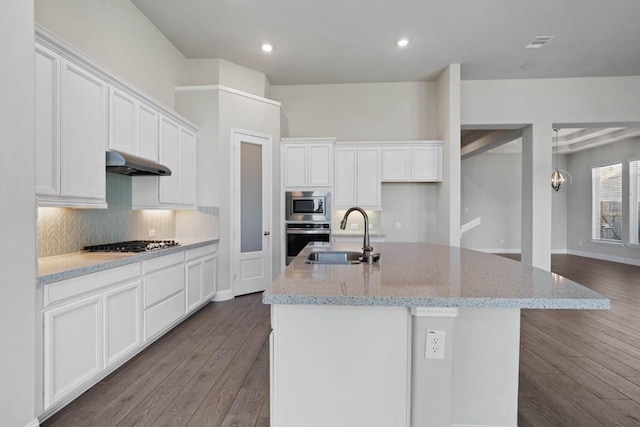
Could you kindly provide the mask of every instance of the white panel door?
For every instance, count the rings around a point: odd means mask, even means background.
[[[356,205],[356,199],[357,155],[357,148],[336,148],[335,153],[335,204],[336,208],[346,208]]]
[[[60,195],[59,159],[59,88],[60,58],[55,54],[42,46],[36,45],[35,58],[35,139],[36,173],[36,194],[41,195]]]
[[[292,188],[299,187],[307,187],[307,148],[306,144],[285,144],[284,147],[284,186]]]
[[[138,115],[137,101],[129,95],[113,87],[110,87],[109,94],[109,149],[120,151],[138,156]]]
[[[192,311],[201,304],[203,295],[203,263],[200,261],[196,261],[186,265],[186,312],[188,313]]]
[[[180,204],[180,141],[179,126],[174,122],[162,117],[160,128],[160,162],[168,167],[172,172],[172,176],[167,176],[159,177],[159,202],[162,204]]]
[[[358,148],[357,185],[357,204],[362,207],[373,208],[380,208],[381,204],[381,170],[380,166],[381,162],[381,152],[380,148]]]
[[[105,364],[109,367],[121,360],[141,345],[142,307],[142,290],[141,281],[136,281],[105,293],[104,297],[105,303]]]
[[[196,135],[185,129],[181,129],[180,136],[180,202],[184,205],[195,205],[196,201]]]
[[[308,149],[308,187],[330,187],[332,184],[333,144],[309,144]]]
[[[264,290],[272,280],[271,273],[272,250],[271,239],[271,138],[267,136],[260,136],[235,130],[233,134],[234,154],[234,211],[231,215],[234,219],[234,237],[233,241],[234,253],[234,295],[240,295]]]
[[[70,62],[62,60],[61,81],[61,190],[62,196],[105,200],[105,168],[106,132],[107,84],[95,76]]]
[[[155,161],[158,161],[159,140],[159,114],[154,109],[143,104],[139,104],[138,113],[138,156]]]
[[[414,147],[412,159],[413,163],[412,180],[431,181],[439,181],[442,179],[441,174],[441,147]]]
[[[101,372],[103,364],[102,333],[102,295],[97,295],[53,309],[44,313],[44,410],[73,391],[82,384]]]
[[[383,147],[383,169],[382,180],[395,181],[401,181],[410,179],[410,151],[409,147]]]

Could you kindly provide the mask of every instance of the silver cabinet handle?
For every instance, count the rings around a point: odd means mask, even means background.
[[[269,236],[270,235],[270,231],[266,231],[262,234],[264,234],[264,236]]]

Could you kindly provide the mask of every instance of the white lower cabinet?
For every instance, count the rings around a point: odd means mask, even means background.
[[[40,286],[37,294],[39,327],[37,331],[39,365],[36,384],[43,389],[36,403],[38,416],[49,415],[58,410],[182,320],[186,315],[210,301],[216,291],[216,259],[217,243],[150,259],[123,266]]]
[[[105,338],[104,342],[105,348],[105,364],[107,368],[117,363],[141,345],[142,291],[141,280],[118,287],[104,294],[105,314]]]
[[[186,310],[188,314],[193,311],[204,303],[212,299],[216,292],[217,260],[217,256],[215,255],[216,247],[207,246],[187,251],[186,257],[187,261],[185,268],[186,278]]]
[[[48,311],[44,315],[44,410],[69,394],[75,389],[100,373],[103,367],[102,336],[102,295],[96,295],[69,303]]]

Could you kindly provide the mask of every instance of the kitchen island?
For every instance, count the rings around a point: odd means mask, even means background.
[[[599,294],[565,278],[509,259],[460,248],[420,243],[379,243],[374,250],[382,254],[379,264],[334,265],[305,263],[308,253],[320,250],[358,250],[358,244],[314,244],[306,247],[264,293],[263,302],[272,305],[271,367],[271,425],[279,427],[304,426],[517,426],[517,410],[520,309],[608,309],[610,302]]]

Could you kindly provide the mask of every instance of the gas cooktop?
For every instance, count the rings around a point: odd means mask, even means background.
[[[92,252],[143,252],[169,248],[181,245],[173,240],[136,240],[134,241],[119,242],[100,245],[86,246],[83,249]]]

